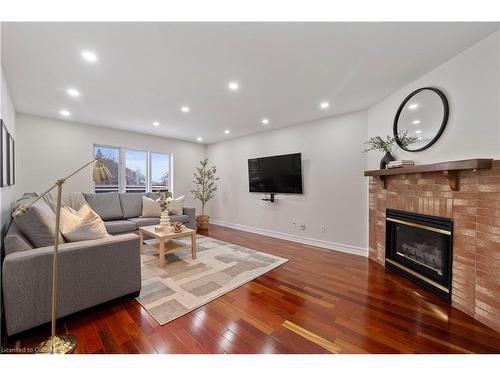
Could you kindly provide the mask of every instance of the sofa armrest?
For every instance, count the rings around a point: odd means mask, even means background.
[[[141,286],[141,272],[139,248],[139,237],[135,234],[131,233],[102,239],[60,244],[59,248],[58,267],[58,301],[57,316],[61,317],[140,290]],[[2,267],[2,283],[7,331],[9,335],[25,330],[50,321],[53,247],[48,246],[10,254],[5,257]]]
[[[188,216],[189,220],[189,222],[185,225],[189,228],[192,229],[196,229],[196,209],[194,208],[184,207],[183,210],[183,214]]]

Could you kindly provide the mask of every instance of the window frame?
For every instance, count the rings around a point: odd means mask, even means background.
[[[127,184],[126,177],[126,150],[144,152],[146,153],[146,192],[152,192],[152,183],[151,179],[152,171],[152,154],[160,154],[169,156],[169,182],[166,188],[173,195],[173,154],[169,152],[158,151],[154,150],[146,150],[133,147],[109,145],[98,143],[93,143],[92,148],[92,156],[95,157],[95,148],[97,147],[115,149],[119,150],[118,169],[118,193],[125,193]],[[93,181],[93,190],[96,194],[96,185]]]

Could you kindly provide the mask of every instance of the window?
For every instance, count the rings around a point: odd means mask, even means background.
[[[146,180],[147,168],[147,152],[143,151],[128,150],[128,148],[125,152],[125,174],[126,179],[125,192],[146,192],[147,190]]]
[[[112,175],[112,180],[107,183],[95,184],[95,193],[106,192],[155,192],[172,191],[171,186],[172,182],[171,167],[171,162],[172,158],[170,154],[153,152],[149,151],[128,149],[120,147],[94,145],[94,156],[100,156],[104,164],[110,171]]]
[[[119,166],[120,152],[119,148],[108,147],[100,146],[94,146],[94,157],[100,156],[104,165],[108,168],[111,173],[112,177],[110,181],[101,183],[95,185],[95,192],[99,193],[102,192],[115,192],[119,191],[119,173],[120,169]]]
[[[151,191],[156,192],[165,191],[169,190],[170,184],[170,155],[168,154],[157,153],[151,152]]]

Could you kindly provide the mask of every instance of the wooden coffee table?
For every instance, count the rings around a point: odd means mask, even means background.
[[[184,228],[181,232],[175,233],[172,227],[169,232],[167,230],[159,232],[155,232],[155,225],[150,226],[139,227],[140,244],[140,253],[143,254],[144,248],[144,235],[152,236],[158,240],[159,260],[161,268],[165,265],[165,254],[168,252],[177,250],[179,249],[174,249],[169,251],[165,246],[165,242],[171,239],[190,236],[191,238],[191,245],[192,259],[196,259],[196,231],[188,228]]]

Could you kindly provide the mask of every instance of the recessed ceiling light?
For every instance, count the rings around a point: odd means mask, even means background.
[[[230,130],[224,130],[225,135],[226,134],[230,134]]]
[[[418,108],[418,104],[414,103],[412,105],[411,103],[408,107],[408,108],[413,110],[414,109]]]
[[[96,62],[97,60],[97,56],[94,52],[86,50],[81,53],[82,58],[87,61],[90,62]]]
[[[421,121],[419,120],[414,120],[412,123],[413,125],[417,125],[421,123]]]
[[[264,117],[261,121],[262,124],[267,125],[268,125],[270,121],[268,120],[270,119],[265,118]]]
[[[238,91],[239,89],[239,83],[235,81],[231,81],[233,82],[229,82],[228,85],[229,90],[234,91]]]
[[[320,103],[320,108],[322,109],[326,109],[330,107],[330,103],[326,101],[324,101]]]
[[[187,106],[182,106],[181,109],[182,112],[186,113],[190,112],[190,108]]]
[[[60,115],[61,115],[65,117],[68,117],[72,114],[67,110],[61,110],[59,111]]]
[[[69,96],[75,97],[79,97],[80,96],[80,92],[77,89],[73,88],[70,88],[67,90],[66,91]]]
[[[199,142],[203,141],[203,138],[199,137],[197,139],[198,143]]]
[[[153,123],[154,124],[152,125],[157,127],[161,125],[160,124],[158,121],[154,121]]]
[[[417,134],[423,133],[422,132],[422,130],[419,129],[414,132]]]
[[[419,135],[418,140],[422,140],[423,138],[424,137],[420,136]]]

